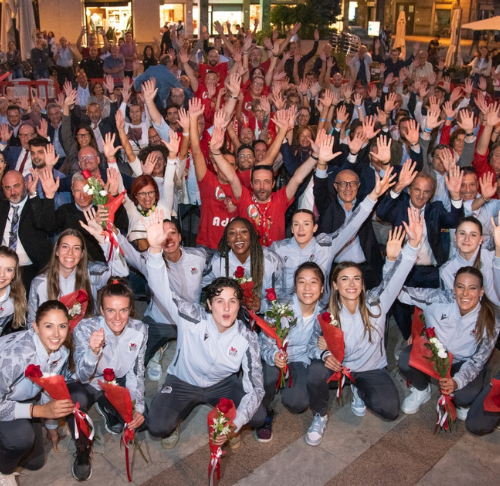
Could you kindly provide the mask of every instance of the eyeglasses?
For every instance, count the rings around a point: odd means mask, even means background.
[[[156,192],[154,191],[151,191],[147,192],[140,192],[135,195],[140,198],[144,198],[148,197],[151,198],[156,196]]]
[[[249,159],[254,158],[254,155],[252,154],[240,154],[239,157],[241,159]]]
[[[93,155],[87,155],[79,158],[79,162],[86,163],[86,162],[95,160],[95,156]]]
[[[302,113],[298,115],[298,118],[310,118],[310,114],[308,113]]]
[[[77,138],[90,138],[90,134],[88,133],[83,133],[79,134],[76,134]]]
[[[348,187],[351,189],[353,189],[357,187],[360,183],[357,181],[342,181],[333,183],[342,189],[346,189]]]

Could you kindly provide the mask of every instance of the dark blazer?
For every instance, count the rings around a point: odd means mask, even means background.
[[[46,232],[40,228],[35,224],[36,218],[32,208],[32,202],[28,195],[28,198],[21,213],[19,222],[18,237],[24,248],[28,256],[35,266],[40,270],[49,262],[52,251],[52,246]],[[10,202],[3,199],[0,203],[0,234],[3,239],[8,216],[10,209]]]
[[[444,207],[441,201],[428,202],[425,207],[424,215],[427,232],[427,237],[435,259],[439,267],[446,262],[448,257],[444,249],[441,236],[441,229],[456,228],[460,220],[463,216],[463,207],[458,209],[451,205],[451,210],[447,211]],[[403,221],[408,222],[408,209],[410,206],[410,198],[407,193],[402,192],[397,199],[393,199],[389,192],[381,201],[376,211],[377,216],[384,221],[390,222],[393,228],[401,226]]]
[[[71,185],[72,177],[66,177],[62,179],[61,178],[59,187],[58,192],[71,192]],[[122,173],[122,177],[124,188],[128,191],[130,191],[134,178]],[[107,181],[107,174],[106,169],[103,169],[100,165],[99,169],[101,178],[104,183],[108,182]]]
[[[2,152],[4,156],[5,160],[7,164],[8,170],[14,170],[16,166],[17,161],[22,150],[22,146],[12,146],[9,141],[8,145]]]
[[[54,199],[41,199],[37,196],[32,199],[33,212],[36,216],[37,225],[41,228],[50,233],[58,233],[69,228],[79,230],[83,235],[87,249],[88,254],[92,260],[97,261],[105,262],[106,259],[101,248],[94,237],[89,233],[80,225],[80,221],[86,223],[84,214],[81,210],[77,208],[74,202],[62,205],[56,210],[54,204]],[[120,206],[115,215],[115,224],[117,228],[124,231],[128,231],[128,217],[124,207]]]
[[[317,209],[320,215],[320,219],[318,225],[318,233],[332,233],[341,227],[345,221],[345,213],[337,197],[336,191],[329,191],[329,179],[314,176],[314,196]],[[367,218],[358,232],[359,241],[367,262],[377,274],[381,276],[384,262],[381,253],[373,228],[371,218]],[[355,204],[355,208],[363,199],[358,197]]]

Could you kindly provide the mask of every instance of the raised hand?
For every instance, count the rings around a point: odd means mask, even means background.
[[[236,96],[240,93],[241,85],[241,76],[237,73],[233,73],[230,77],[227,85],[227,89],[228,89],[232,96]]]
[[[390,86],[393,82],[394,78],[394,74],[392,72],[388,74],[384,82],[385,86]]]
[[[38,97],[35,98],[35,102],[40,108],[40,110],[44,111],[46,107],[46,103],[45,99]]]
[[[395,261],[400,254],[406,233],[404,230],[403,226],[399,226],[389,232],[388,240],[386,246],[386,257],[388,261]]]
[[[493,229],[493,234],[495,246],[495,255],[496,257],[500,257],[500,210],[499,212],[498,217],[499,225],[495,224],[495,220],[492,216],[491,218],[491,222]]]
[[[388,122],[388,114],[383,110],[381,110],[378,106],[377,109],[377,121],[383,126],[387,126]]]
[[[89,342],[89,346],[92,351],[94,355],[98,355],[105,341],[105,336],[104,329],[102,328],[101,327],[99,331],[95,331],[91,334]]]
[[[220,151],[224,143],[225,132],[224,128],[220,127],[221,126],[216,126],[213,131],[211,140],[210,145],[210,150],[213,154],[214,151]]]
[[[47,166],[51,171],[52,169],[57,163],[60,157],[60,155],[56,156],[55,151],[53,144],[49,144],[44,148],[46,168]]]
[[[449,148],[444,148],[440,153],[440,157],[446,172],[448,172],[449,171],[451,167],[455,165],[454,157],[452,152]]]
[[[362,121],[363,131],[365,135],[368,139],[371,139],[375,137],[380,131],[380,129],[379,129],[375,131],[375,126],[376,120],[374,116],[369,116]]]
[[[190,120],[195,120],[197,123],[198,116],[204,113],[205,108],[201,101],[202,100],[197,98],[193,98],[189,100],[189,110],[188,115],[189,113]]]
[[[486,172],[479,180],[480,187],[481,191],[481,194],[485,200],[489,200],[497,194],[497,183],[495,180],[495,174],[492,172]]]
[[[9,125],[5,123],[5,124],[0,125],[0,138],[4,143],[8,143],[11,137],[12,137],[13,131],[11,131]]]
[[[387,114],[388,113],[392,112],[395,108],[397,101],[397,94],[395,93],[390,93],[388,97],[386,99],[384,106],[384,110]]]
[[[179,123],[182,128],[184,133],[188,133],[189,131],[189,118],[188,114],[185,109],[182,106],[179,110]]]
[[[155,78],[151,78],[143,83],[142,86],[142,93],[145,102],[152,101],[153,101],[157,93],[158,89],[157,87],[156,89],[156,80]]]
[[[78,97],[77,90],[71,90],[66,96],[64,100],[64,105],[70,108],[76,103]]]
[[[358,154],[362,147],[368,142],[368,138],[367,137],[363,131],[357,131],[351,141],[350,137],[347,138],[347,143],[349,147],[349,150],[352,155],[354,155]]]
[[[334,140],[332,135],[325,135],[321,140],[319,144],[319,150],[318,157],[320,161],[324,162],[328,162],[332,160],[341,154],[341,152],[333,153]]]
[[[142,165],[142,168],[143,174],[147,175],[151,175],[153,173],[156,163],[158,156],[152,152],[147,157],[145,161]]]
[[[408,120],[408,128],[406,133],[405,136],[408,142],[412,145],[419,143],[420,128],[419,124],[413,119]]]
[[[419,210],[409,206],[408,211],[409,224],[404,221],[403,222],[408,238],[408,243],[414,248],[418,247],[422,238],[423,234],[424,214],[420,214]]]
[[[99,209],[99,214],[97,213],[95,208],[91,206],[91,207],[84,211],[84,215],[87,222],[87,224],[83,223],[83,221],[80,221],[80,225],[90,234],[94,237],[99,244],[105,244],[105,238],[103,233],[103,229],[100,223],[101,222],[107,221],[107,208],[100,206]],[[105,212],[101,211],[106,208]],[[100,219],[100,222],[97,220]]]
[[[457,110],[455,109],[453,109],[453,103],[449,101],[448,101],[444,103],[443,108],[447,118],[454,118],[456,114]]]
[[[149,224],[145,219],[141,217],[141,221],[146,229],[148,242],[150,246],[149,250],[152,254],[162,252],[161,248],[163,243],[167,238],[167,234],[163,228],[164,210],[158,209],[149,216]]]
[[[30,174],[26,183],[26,187],[30,195],[37,191],[37,186],[39,179],[38,171],[36,169],[32,168],[31,170],[30,168]]]
[[[110,75],[106,75],[104,83],[104,86],[109,94],[113,93],[115,85],[114,84],[114,80],[112,76]]]
[[[469,109],[465,109],[460,111],[458,121],[458,126],[463,129],[465,130],[466,134],[472,133],[474,126],[474,114],[473,112],[468,110]]]
[[[180,140],[179,135],[175,132],[169,129],[168,131],[169,137],[169,141],[162,140],[162,142],[167,148],[169,152],[169,157],[173,159],[177,157],[179,150]]]
[[[488,106],[488,110],[486,118],[487,126],[491,127],[495,127],[499,122],[500,124],[500,115],[499,117],[500,106],[496,103],[495,103]]]
[[[337,110],[337,115],[336,117],[337,121],[344,123],[347,121],[348,115],[345,105],[341,105]]]
[[[376,178],[376,182],[375,187],[369,195],[370,199],[375,201],[387,191],[391,187],[395,184],[394,180],[397,174],[392,174],[393,168],[391,165],[385,172],[383,177],[381,180],[378,173],[375,174]]]
[[[120,176],[118,170],[114,168],[107,168],[107,181],[104,187],[109,194],[113,195],[117,195],[119,191]]]
[[[416,162],[412,161],[411,159],[407,159],[403,165],[399,175],[398,182],[394,190],[399,193],[406,187],[409,187],[419,172],[416,169]]]
[[[114,159],[115,157],[116,152],[122,148],[122,146],[119,146],[115,147],[114,144],[116,136],[116,134],[106,133],[105,138],[103,144],[103,150],[105,157],[109,160],[107,161]]]
[[[391,156],[391,150],[392,138],[382,135],[377,140],[377,147],[378,153],[370,152],[370,155],[384,165],[390,162]]]
[[[448,174],[445,175],[445,182],[449,192],[452,200],[461,200],[460,194],[460,190],[462,182],[463,177],[463,173],[460,168],[460,167],[456,165],[452,165],[449,169]]]
[[[425,124],[428,129],[432,130],[439,126],[443,124],[445,120],[439,120],[439,116],[440,114],[439,110],[429,110],[427,114],[426,122]]]
[[[48,123],[43,117],[40,122],[40,127],[36,127],[37,132],[41,137],[46,138],[48,137]]]
[[[368,95],[374,102],[377,98],[377,88],[375,84],[371,84],[368,91]]]
[[[115,115],[115,121],[117,130],[120,131],[125,130],[125,121],[124,116],[121,110],[118,110]]]

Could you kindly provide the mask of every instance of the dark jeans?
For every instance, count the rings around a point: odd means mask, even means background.
[[[78,382],[70,382],[67,385],[71,398],[75,404],[80,403],[80,409],[87,414],[92,405],[97,402],[101,408],[105,407],[110,413],[114,417],[123,425],[125,422],[109,401],[105,396],[103,391],[98,390],[89,384],[82,384]],[[72,437],[75,438],[75,424],[74,415],[70,414],[67,418],[67,422],[72,434]],[[88,443],[88,439],[84,434],[80,434],[80,440],[82,445],[86,446]],[[116,379],[118,385],[125,386],[125,378]],[[137,430],[138,431],[146,430],[145,421]],[[147,408],[142,415],[147,419]]]
[[[481,436],[493,432],[495,428],[500,422],[500,412],[485,412],[483,404],[484,400],[492,388],[490,382],[479,394],[473,402],[468,412],[466,421],[465,423],[468,431],[473,434]],[[496,379],[500,379],[500,371],[495,377]]]
[[[30,470],[37,470],[42,468],[45,462],[44,447],[44,441],[41,423],[39,419],[19,419],[11,421],[0,421],[0,472],[6,475],[14,473],[16,468],[20,466]]]
[[[150,360],[159,348],[163,346],[169,341],[177,338],[177,327],[173,325],[163,322],[156,322],[149,316],[145,316],[142,321],[148,325],[148,339],[144,362],[146,366]]]
[[[410,366],[409,362],[412,345],[410,345],[401,352],[399,360],[399,367],[401,372],[411,383],[417,390],[425,390],[431,380],[430,376]],[[469,383],[464,388],[455,391],[453,400],[456,406],[461,407],[469,407],[479,394],[483,385],[486,372],[486,368],[483,369],[476,378]],[[451,377],[453,377],[460,369],[464,362],[454,362],[451,368]]]
[[[282,404],[292,413],[302,413],[309,405],[309,394],[307,389],[308,373],[308,367],[305,363],[297,362],[295,363],[289,363],[290,373],[292,380],[292,385],[290,388],[288,378],[285,385],[281,390]],[[276,387],[280,374],[280,370],[275,366],[270,366],[262,360],[263,370],[265,395],[262,403],[268,413],[272,411],[272,403],[277,391]]]
[[[147,427],[151,435],[155,437],[166,437],[172,434],[181,420],[185,419],[197,405],[205,403],[216,406],[221,398],[231,399],[237,408],[245,394],[241,380],[235,375],[231,375],[220,382],[207,388],[203,388],[188,384],[173,375],[168,375],[162,388],[152,400],[147,421]],[[265,421],[266,415],[265,407],[261,403],[258,409],[248,424],[253,427],[261,427]]]
[[[372,370],[361,372],[352,372],[353,379],[356,380],[354,384],[358,390],[360,398],[365,402],[366,407],[382,419],[389,420],[394,420],[399,416],[400,403],[397,389],[387,370],[383,369]],[[327,412],[329,393],[329,384],[326,382],[333,373],[331,369],[326,368],[322,360],[314,360],[311,364],[309,371],[308,389],[310,398],[310,404],[313,414],[319,413],[323,417]]]
[[[74,73],[73,68],[72,66],[68,67],[66,67],[56,66],[57,79],[61,90],[62,90],[66,81],[70,81],[72,83],[74,79]]]
[[[404,285],[410,287],[414,287],[419,288],[423,287],[428,288],[439,288],[440,281],[439,276],[439,271],[438,267],[430,266],[414,266],[407,278]],[[404,339],[408,340],[411,335],[411,325],[415,306],[404,304],[396,300],[392,307],[392,313]]]

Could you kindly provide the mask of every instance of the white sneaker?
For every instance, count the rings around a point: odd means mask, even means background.
[[[305,440],[307,444],[313,446],[317,446],[321,443],[323,435],[327,425],[328,417],[327,415],[323,416],[323,417],[318,414],[316,414],[313,419],[312,423],[306,434]]]
[[[161,363],[162,355],[163,353],[161,347],[150,360],[147,366],[147,376],[150,381],[160,381],[163,373]]]
[[[405,414],[414,414],[419,411],[420,406],[430,400],[431,396],[431,388],[429,384],[425,390],[421,391],[413,387],[410,388],[411,394],[405,398],[402,404],[401,409]]]
[[[399,361],[399,357],[401,353],[408,345],[407,340],[405,340],[402,336],[400,340],[397,344],[394,351],[394,356],[396,361]]]
[[[364,402],[359,396],[357,388],[353,385],[351,383],[351,388],[353,396],[351,407],[352,412],[357,416],[361,417],[365,415],[366,413],[366,406]]]
[[[170,436],[161,439],[161,444],[163,449],[170,450],[174,449],[179,441],[180,434],[179,433],[179,429],[180,423]]]
[[[17,473],[8,474],[8,475],[0,473],[0,486],[18,486],[18,484],[16,480],[16,476],[20,475]]]
[[[471,407],[456,407],[457,417],[458,420],[465,421],[467,417],[468,412],[470,408]]]

